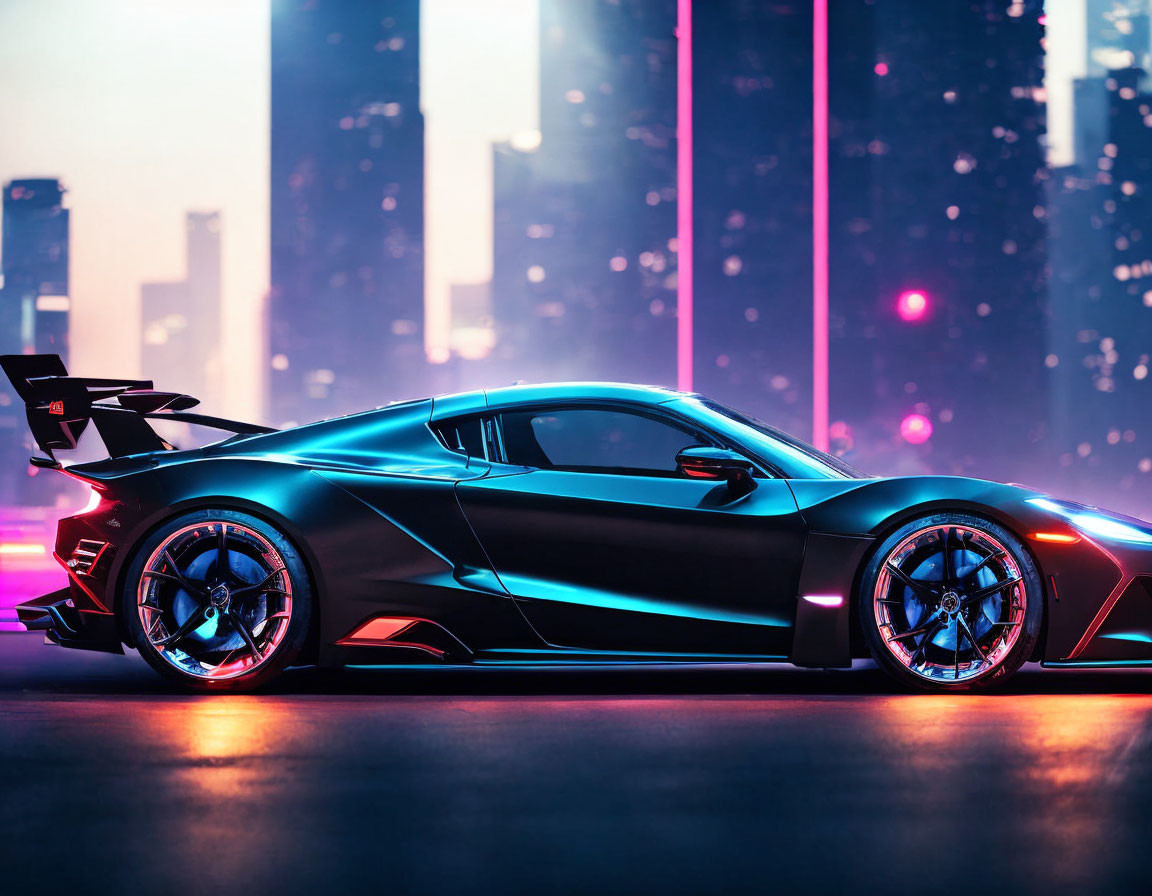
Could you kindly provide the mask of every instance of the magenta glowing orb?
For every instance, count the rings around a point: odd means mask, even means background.
[[[920,414],[910,414],[903,419],[900,426],[901,436],[910,444],[918,445],[927,442],[933,434],[933,425],[929,418]]]
[[[908,290],[901,293],[897,300],[897,312],[901,319],[908,322],[920,321],[928,314],[929,304],[927,295],[919,290]]]

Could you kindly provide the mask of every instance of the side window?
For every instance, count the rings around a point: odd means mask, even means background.
[[[476,458],[486,458],[486,440],[481,417],[470,417],[438,422],[432,426],[442,443],[450,450]]]
[[[558,408],[546,410],[509,412],[501,415],[505,453],[509,463],[537,468],[663,476],[674,476],[677,470],[676,455],[684,448],[701,444],[705,441],[685,428],[644,415],[620,410],[596,408]]]

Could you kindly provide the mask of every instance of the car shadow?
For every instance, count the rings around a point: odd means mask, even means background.
[[[557,698],[574,697],[653,697],[814,698],[915,696],[869,662],[858,661],[852,670],[805,670],[782,664],[758,665],[682,665],[494,667],[403,665],[333,669],[305,667],[290,669],[257,693],[270,698],[307,698],[328,696]],[[0,637],[0,697],[24,699],[78,697],[198,698],[163,681],[132,650],[124,657],[49,648],[24,637]],[[1028,665],[993,697],[1085,694],[1146,695],[1152,692],[1152,673],[1128,670],[1044,670]]]
[[[405,667],[329,669],[302,668],[290,670],[263,692],[272,695],[481,696],[526,697],[610,696],[661,697],[760,697],[933,696],[909,691],[870,663],[859,663],[851,670],[808,670],[782,665],[667,665],[636,667],[547,667],[533,668]],[[1088,694],[1123,694],[1146,695],[1152,692],[1152,675],[1127,670],[1094,672],[1043,670],[1038,667],[1021,670],[996,696]]]

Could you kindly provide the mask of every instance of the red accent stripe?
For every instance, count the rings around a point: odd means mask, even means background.
[[[386,646],[394,636],[398,635],[421,620],[408,617],[385,617],[381,616],[372,619],[364,623],[352,632],[335,643],[342,646]]]
[[[107,607],[91,588],[81,581],[75,571],[67,566],[67,564],[58,553],[53,552],[53,557],[64,569],[72,582],[78,586],[99,608],[99,612],[104,615],[112,615]]]

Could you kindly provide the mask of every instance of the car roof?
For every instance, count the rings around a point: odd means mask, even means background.
[[[596,400],[633,402],[643,404],[659,404],[683,395],[666,387],[607,382],[564,382],[539,384],[520,384],[494,389],[438,396],[434,400],[433,417],[437,418],[533,403],[571,400],[582,401]]]

